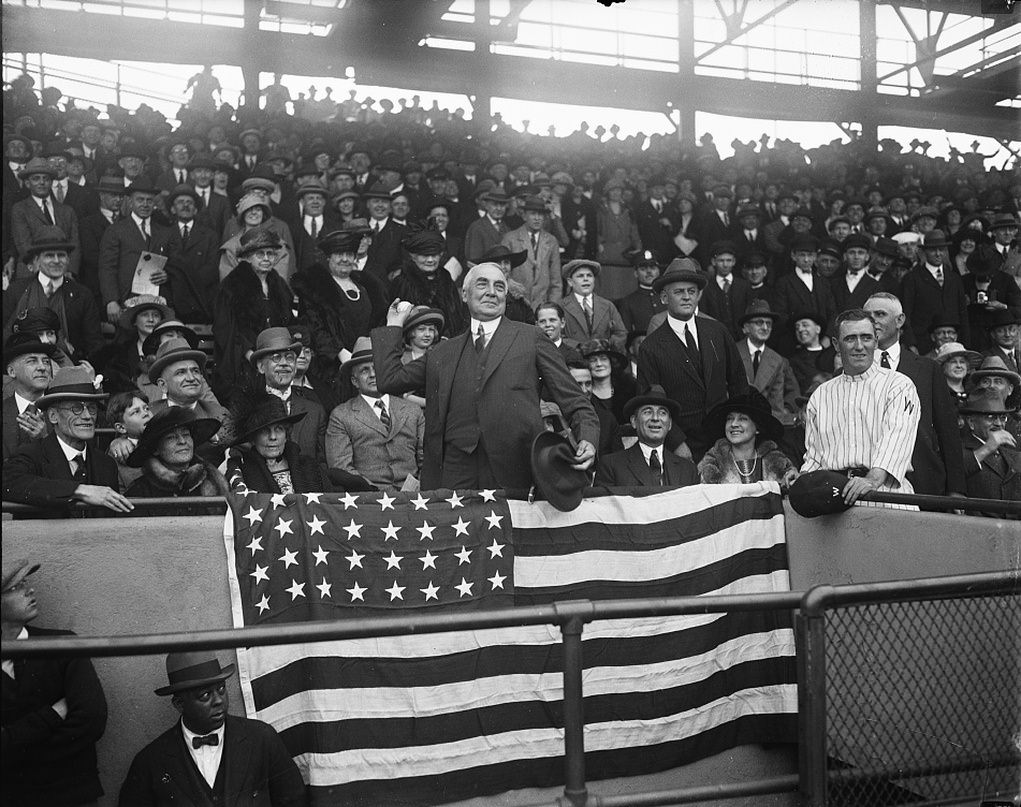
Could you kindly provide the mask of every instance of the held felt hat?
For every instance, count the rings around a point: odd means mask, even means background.
[[[52,359],[57,350],[56,345],[44,343],[33,333],[14,332],[3,345],[3,363],[5,367],[20,356],[42,354]]]
[[[554,432],[542,431],[534,438],[530,456],[533,480],[541,496],[558,511],[567,512],[575,510],[581,503],[584,489],[588,483],[588,473],[570,467],[574,463],[575,450],[569,437]]]
[[[36,401],[38,409],[44,409],[52,404],[62,401],[99,401],[110,397],[102,391],[102,376],[95,376],[92,370],[84,366],[71,366],[58,368],[45,394]]]
[[[24,579],[33,574],[40,568],[40,564],[36,563],[32,563],[26,559],[18,558],[4,563],[2,574],[2,581],[0,581],[0,593],[6,593],[24,580]]]
[[[161,344],[156,351],[156,357],[149,369],[148,377],[151,383],[156,383],[165,369],[173,364],[184,361],[194,361],[198,364],[200,371],[204,370],[207,358],[205,352],[193,348],[185,338],[172,338]]]
[[[675,258],[668,266],[665,272],[653,282],[653,289],[657,294],[669,285],[678,282],[690,282],[696,284],[699,289],[704,289],[707,284],[707,277],[698,264],[694,259],[686,258]]]
[[[147,423],[136,446],[125,462],[129,467],[140,468],[148,458],[155,454],[163,437],[178,428],[186,428],[190,431],[196,448],[210,439],[220,430],[221,422],[214,418],[198,418],[193,411],[184,407],[174,406],[166,409],[153,416]]]
[[[175,315],[174,311],[166,305],[166,300],[162,296],[142,294],[126,299],[118,319],[118,324],[122,329],[130,331],[134,325],[135,319],[142,312],[150,309],[159,311],[161,315],[161,320],[172,319]]]
[[[818,516],[844,512],[851,506],[844,502],[842,492],[848,481],[848,477],[838,472],[829,470],[819,470],[800,475],[789,490],[789,500],[793,509],[804,518],[813,518]]]
[[[635,396],[625,403],[622,412],[624,419],[628,420],[640,408],[647,405],[654,405],[666,407],[674,421],[680,417],[681,408],[679,402],[667,396],[662,386],[658,385],[653,385],[643,394]]]
[[[960,407],[959,413],[966,416],[971,415],[996,414],[1012,414],[1018,410],[1014,408],[1008,408],[1004,398],[999,391],[989,388],[974,389],[970,392],[964,405]]]
[[[302,347],[301,343],[295,340],[287,327],[278,326],[264,329],[257,336],[255,346],[251,356],[251,362],[254,366],[262,357],[275,353],[291,351],[296,354],[301,352]]]
[[[235,671],[235,665],[229,664],[222,668],[219,661],[211,651],[188,651],[177,653],[167,655],[166,666],[168,685],[154,690],[156,695],[165,696],[223,681],[232,676]]]
[[[601,265],[595,261],[584,259],[575,259],[566,263],[562,268],[562,276],[564,280],[569,280],[579,269],[587,268],[591,270],[594,276],[598,277],[601,269]]]
[[[289,425],[299,422],[307,415],[306,411],[288,414],[286,406],[283,401],[273,395],[267,395],[258,401],[238,419],[238,434],[233,443],[234,446],[250,442],[259,431],[273,425]]]
[[[750,388],[748,392],[734,396],[710,410],[703,423],[705,433],[717,439],[724,436],[726,420],[728,415],[735,412],[742,413],[750,417],[756,425],[762,438],[776,442],[782,439],[784,428],[781,423],[772,413],[768,402],[756,388]]]
[[[524,263],[527,258],[527,250],[523,250],[519,252],[512,252],[510,248],[503,244],[499,244],[486,252],[480,259],[480,263],[485,263],[489,262],[498,264],[505,260],[509,261],[512,269]]]

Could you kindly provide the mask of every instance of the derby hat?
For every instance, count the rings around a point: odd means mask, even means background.
[[[934,314],[928,328],[928,333],[931,334],[936,330],[940,328],[949,327],[956,329],[960,329],[960,322],[955,313],[941,312]]]
[[[767,300],[756,298],[748,306],[745,312],[740,318],[738,322],[739,326],[743,326],[748,320],[764,317],[770,318],[775,323],[782,318],[780,314],[771,310],[770,306]]]
[[[1006,379],[1014,386],[1015,390],[1021,387],[1021,375],[1009,369],[1003,359],[998,356],[987,356],[982,361],[980,367],[971,374],[969,381],[973,384],[982,378],[989,377],[998,377]]]
[[[19,179],[24,180],[33,175],[40,174],[48,175],[55,180],[57,176],[57,172],[44,157],[35,157],[25,164],[25,166],[18,171],[17,175]]]
[[[753,387],[746,393],[739,394],[716,406],[708,414],[702,424],[706,434],[713,436],[717,439],[724,436],[726,420],[730,413],[737,412],[745,414],[754,421],[763,439],[779,442],[783,438],[784,426],[772,413],[768,402],[760,392]]]
[[[1009,213],[998,213],[991,221],[988,228],[990,232],[1002,228],[1019,228],[1019,223],[1016,217]]]
[[[301,352],[302,346],[300,342],[295,340],[287,327],[277,326],[264,329],[257,336],[254,348],[250,361],[254,366],[260,359],[273,353],[291,351],[297,354]]]
[[[22,260],[28,264],[38,254],[49,251],[61,251],[69,253],[73,252],[77,247],[75,243],[69,240],[61,228],[54,226],[46,226],[38,229],[30,245],[25,251]]]
[[[602,266],[596,261],[585,259],[574,259],[566,263],[562,268],[562,276],[564,280],[569,280],[573,275],[577,271],[584,268],[590,269],[594,276],[598,277]]]
[[[423,305],[419,305],[412,308],[402,327],[403,333],[406,338],[410,331],[419,325],[431,323],[435,325],[438,332],[441,332],[445,326],[445,318],[442,312],[438,309]]]
[[[575,450],[572,446],[572,441],[567,436],[553,432],[543,431],[534,438],[530,455],[532,474],[535,485],[542,497],[557,510],[568,513],[579,506],[583,497],[583,491],[588,483],[588,473],[570,467],[575,461]]]
[[[158,295],[142,294],[127,298],[124,302],[122,309],[118,317],[118,325],[125,330],[131,330],[134,324],[135,318],[144,311],[150,309],[159,311],[162,320],[171,319],[175,316],[174,311],[166,305],[166,299]]]
[[[237,424],[238,432],[237,436],[233,442],[235,446],[250,442],[259,431],[273,425],[291,425],[300,421],[307,415],[307,411],[297,412],[289,414],[283,401],[273,395],[266,395],[255,402],[249,410],[239,417]]]
[[[373,361],[373,351],[371,339],[364,336],[358,338],[353,347],[351,357],[341,365],[340,372],[342,376],[350,373],[354,367],[360,364]]]
[[[181,333],[188,344],[193,349],[198,349],[200,341],[195,331],[179,320],[170,317],[164,320],[154,328],[152,332],[143,342],[143,355],[156,355],[162,334],[172,330]]]
[[[159,194],[159,189],[154,186],[148,179],[140,178],[133,181],[126,189],[127,195],[132,195],[137,193],[151,195],[155,196]]]
[[[341,254],[356,254],[364,234],[354,231],[334,230],[325,234],[318,239],[317,246],[324,255]]]
[[[952,358],[958,357],[962,357],[966,359],[970,369],[974,370],[982,362],[982,357],[980,353],[968,349],[958,342],[950,342],[940,345],[936,352],[935,359],[940,365],[944,364]]]
[[[242,234],[239,241],[239,245],[236,254],[240,259],[261,249],[281,249],[283,245],[278,235],[271,229],[265,226],[259,226]]]
[[[178,406],[172,406],[156,414],[147,422],[135,448],[125,461],[128,466],[134,468],[141,468],[144,461],[155,453],[163,436],[178,428],[187,428],[191,433],[196,448],[205,443],[219,431],[222,422],[214,418],[198,418],[191,409]]]
[[[795,512],[805,518],[813,518],[818,516],[844,512],[851,506],[845,503],[842,492],[848,481],[848,477],[836,471],[826,470],[820,470],[802,474],[791,486],[789,492],[789,501]]]
[[[109,397],[101,388],[102,376],[95,376],[89,367],[77,366],[58,368],[45,394],[36,401],[36,406],[40,409],[44,409],[50,405],[62,401],[100,401]]]
[[[442,254],[446,248],[446,242],[442,235],[437,231],[429,229],[423,229],[406,236],[402,241],[402,245],[407,252],[416,255],[429,256]]]
[[[204,370],[207,358],[205,353],[192,347],[185,338],[172,338],[161,344],[156,351],[156,357],[149,369],[149,381],[155,384],[165,369],[173,364],[184,361],[194,361],[199,365],[200,371]]]
[[[1013,414],[1017,409],[1008,407],[1003,396],[997,390],[989,388],[980,389],[974,389],[970,392],[966,401],[959,409],[959,414],[966,415],[1001,414]]]
[[[36,307],[23,310],[16,318],[11,327],[12,333],[18,333],[35,335],[39,332],[48,330],[58,333],[61,329],[59,315],[53,310],[47,307]]]
[[[14,332],[3,345],[3,362],[5,367],[17,358],[27,355],[45,355],[49,358],[53,358],[57,350],[55,345],[41,342],[35,334],[31,333]]]
[[[17,558],[3,564],[2,579],[0,582],[0,593],[6,593],[24,580],[24,579],[33,574],[40,568],[40,564],[31,562],[22,558]]]
[[[156,695],[165,696],[223,681],[232,676],[235,671],[235,665],[231,663],[222,668],[219,661],[210,651],[187,651],[168,654],[166,661],[168,685],[154,690]]]
[[[681,282],[691,282],[703,290],[707,284],[707,276],[696,261],[691,258],[685,257],[673,259],[664,273],[653,282],[653,289],[657,294],[672,283]]]
[[[514,252],[508,247],[502,244],[498,244],[487,251],[480,259],[480,263],[485,263],[489,262],[498,264],[505,260],[509,261],[512,269],[524,263],[527,258],[527,249],[519,252]]]
[[[629,420],[634,413],[643,406],[650,405],[664,406],[670,413],[671,417],[675,420],[680,417],[681,407],[679,402],[667,396],[662,386],[653,384],[645,393],[633,397],[625,403],[622,413],[625,420]]]

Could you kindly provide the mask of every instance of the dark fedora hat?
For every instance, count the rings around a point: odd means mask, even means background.
[[[187,184],[179,184],[172,189],[167,198],[167,205],[172,206],[178,197],[187,196],[198,205],[199,198],[197,193],[191,185]]]
[[[99,193],[105,193],[123,196],[127,194],[127,189],[123,182],[122,178],[111,176],[103,176],[99,181],[95,189]]]
[[[739,318],[739,326],[743,326],[749,320],[761,317],[767,317],[773,320],[774,323],[781,319],[781,315],[771,310],[770,306],[767,300],[756,298],[747,307],[745,313]]]
[[[987,228],[991,231],[1003,228],[1018,228],[1019,224],[1018,219],[1013,215],[1009,213],[998,213],[994,217]]]
[[[261,249],[281,249],[283,244],[276,232],[265,226],[260,226],[242,233],[236,253],[240,259]]]
[[[772,414],[768,401],[756,388],[750,388],[748,392],[734,396],[710,410],[703,422],[703,428],[707,434],[718,438],[723,436],[728,413],[736,412],[747,414],[755,423],[763,438],[777,442],[782,439],[784,428],[780,421]]]
[[[625,403],[622,412],[624,419],[628,420],[637,410],[646,405],[657,405],[666,407],[675,421],[679,417],[681,410],[679,402],[667,396],[661,385],[653,385],[644,393],[633,397]]]
[[[501,189],[497,188],[493,188],[488,191],[483,198],[485,200],[483,201],[506,204],[510,201],[510,197]]]
[[[129,196],[137,193],[142,193],[152,195],[159,195],[159,190],[148,179],[140,178],[134,181],[127,187],[126,192]]]
[[[211,155],[205,154],[195,154],[189,161],[187,165],[188,170],[203,168],[204,169],[216,170],[218,167],[218,163]]]
[[[168,433],[178,428],[186,428],[191,432],[196,448],[210,439],[221,428],[221,422],[214,418],[198,418],[192,410],[184,407],[172,406],[153,416],[146,425],[135,448],[125,461],[129,467],[138,468],[157,450],[160,440]]]
[[[548,209],[544,200],[538,196],[531,195],[526,198],[523,204],[519,209],[525,211],[540,212],[545,213]]]
[[[222,668],[219,661],[211,651],[187,651],[168,654],[166,661],[168,685],[154,690],[156,695],[165,696],[223,681],[232,676],[235,671],[235,665],[231,663]]]
[[[73,252],[77,247],[75,243],[69,240],[61,228],[54,226],[45,226],[37,229],[34,237],[22,258],[25,263],[29,263],[38,254],[49,251],[61,251],[69,253]]]
[[[922,249],[946,248],[950,245],[943,230],[933,230],[925,234],[922,245]]]
[[[487,251],[480,259],[480,263],[484,263],[488,262],[499,263],[505,260],[509,261],[512,269],[524,263],[527,258],[527,250],[523,250],[519,252],[513,252],[510,248],[503,244],[498,244]]]
[[[315,181],[304,185],[294,191],[295,196],[302,198],[307,195],[315,193],[321,195],[325,199],[329,199],[330,193],[326,186],[320,181]]]
[[[55,345],[41,342],[35,334],[15,332],[8,338],[3,347],[3,361],[5,368],[9,363],[22,356],[42,354],[52,359],[57,350]]]
[[[880,254],[891,258],[895,258],[899,255],[897,242],[890,238],[884,237],[879,237],[873,247],[873,249]]]
[[[796,479],[789,491],[789,501],[795,512],[805,518],[813,518],[818,516],[844,512],[851,506],[844,502],[842,491],[849,478],[839,472],[828,470],[819,470],[803,474]]]
[[[1011,308],[997,310],[989,319],[986,326],[987,330],[991,331],[997,328],[1018,324],[1021,324],[1021,317],[1013,313]]]
[[[276,424],[287,425],[297,423],[307,415],[306,411],[288,414],[286,406],[283,401],[273,395],[266,395],[253,403],[250,409],[242,414],[237,423],[237,435],[234,441],[234,446],[250,442],[260,430]]]
[[[380,182],[377,182],[362,192],[361,197],[365,199],[375,198],[391,200],[390,189]]]
[[[542,497],[558,510],[565,512],[574,511],[580,504],[589,478],[587,473],[571,467],[575,460],[575,451],[568,436],[543,430],[534,438],[530,455],[532,475],[536,487]]]
[[[958,411],[963,415],[1010,414],[1018,410],[1015,408],[1008,408],[1004,398],[997,390],[990,388],[980,388],[971,390],[965,403]]]
[[[325,234],[318,239],[317,246],[324,255],[356,253],[363,237],[362,233],[352,230],[334,230]]]
[[[1000,356],[987,356],[982,361],[980,367],[971,374],[969,382],[974,383],[982,378],[989,377],[997,377],[1006,379],[1017,389],[1021,384],[1021,375],[1011,370]]]
[[[653,291],[659,293],[667,286],[676,282],[690,282],[696,284],[700,289],[704,289],[707,284],[707,276],[701,269],[698,263],[693,259],[685,257],[672,260],[664,273],[653,282]]]
[[[149,369],[148,375],[150,382],[155,383],[160,377],[164,369],[175,363],[183,361],[195,361],[199,366],[200,370],[204,369],[207,358],[203,351],[193,348],[185,338],[172,338],[161,344],[156,351],[156,357]]]
[[[17,175],[19,179],[23,180],[35,174],[42,174],[50,176],[53,180],[57,177],[57,172],[44,157],[35,157],[25,164],[25,166],[18,171]]]
[[[63,400],[80,401],[96,401],[103,400],[109,397],[101,388],[102,376],[95,376],[92,370],[86,366],[76,365],[58,369],[46,391],[36,402],[38,408],[43,409],[52,404]]]
[[[61,329],[59,316],[55,311],[47,307],[36,307],[23,310],[17,317],[11,326],[12,333],[18,333],[35,335],[42,331],[50,330],[59,333]]]
[[[296,354],[301,352],[302,347],[301,343],[295,340],[287,327],[277,326],[264,329],[257,336],[250,360],[254,366],[262,357],[278,352],[291,351]]]

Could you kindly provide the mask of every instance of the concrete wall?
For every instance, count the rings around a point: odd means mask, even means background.
[[[41,607],[40,626],[72,629],[82,635],[121,635],[224,628],[231,626],[221,516],[49,521],[4,521],[3,552],[6,558],[24,556],[43,564],[33,581]],[[787,512],[793,588],[804,589],[821,582],[852,583],[1017,568],[1021,544],[1021,527],[984,519],[855,508],[848,513],[809,521]],[[177,718],[169,699],[154,696],[152,689],[166,682],[162,656],[95,660],[110,704],[110,720],[99,750],[107,805],[115,802],[117,789],[135,752]],[[679,780],[654,782],[656,787],[677,787],[743,779],[762,768],[768,776],[794,772],[792,759],[779,766],[776,758],[763,767],[762,753],[738,750],[685,769]],[[231,679],[232,712],[244,713],[236,678]],[[621,792],[609,783],[595,783],[594,793]],[[233,652],[219,652],[222,663],[234,661]],[[748,804],[782,803],[752,799]]]

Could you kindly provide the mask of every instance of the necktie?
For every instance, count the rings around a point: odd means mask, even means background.
[[[937,283],[942,287],[944,284],[944,277],[942,267],[938,267],[936,271],[935,276]]]
[[[476,352],[480,354],[485,347],[486,343],[485,331],[482,324],[480,322],[476,335],[475,341],[474,343]]]
[[[583,298],[583,310],[587,324],[588,333],[591,337],[593,325],[593,317],[591,299],[588,295]]]
[[[658,200],[653,200],[653,205],[657,213],[661,212],[662,210],[662,203]]]
[[[380,230],[380,226],[378,221],[374,221],[372,224],[373,232],[377,234],[378,234],[379,230]]]
[[[142,219],[140,227],[142,235],[146,245],[147,250],[150,245],[150,237],[148,225],[148,219]]]
[[[753,376],[757,375],[760,364],[762,350],[755,350],[752,361],[753,372]]]
[[[44,293],[47,299],[50,299],[53,295],[55,291],[54,285],[52,280],[48,280],[44,285]]]
[[[656,449],[650,452],[649,465],[652,478],[655,485],[663,485],[662,472],[662,467]]]
[[[318,229],[315,216],[309,216],[310,220],[309,233],[311,238],[315,239],[318,233]]]
[[[73,479],[77,481],[86,481],[86,467],[84,454],[80,453],[74,456],[71,461],[71,470]]]
[[[178,184],[184,184],[186,180],[186,173],[182,170],[177,170],[177,178]]]
[[[686,347],[691,361],[699,375],[701,372],[701,363],[698,349],[692,329],[694,326],[685,326],[685,333]]]
[[[382,399],[376,401],[376,407],[378,408],[380,421],[387,431],[389,431],[391,426],[391,418]]]
[[[205,745],[212,746],[219,746],[219,738],[217,734],[213,733],[208,735],[200,736],[196,736],[192,738],[192,743],[193,749],[198,749]]]
[[[723,214],[723,222],[725,226],[729,226],[729,216],[725,211]]]
[[[43,199],[43,212],[46,219],[49,224],[52,225],[54,224],[54,219],[52,213],[50,209],[50,203],[48,199]]]
[[[754,242],[755,238],[754,232],[750,230],[745,230],[746,239],[750,242]]]
[[[880,363],[882,368],[892,369],[890,361],[890,357],[888,351],[881,351],[881,361]]]
[[[55,186],[55,195],[58,203],[63,203],[66,193],[64,185],[61,183],[57,183]]]
[[[255,157],[252,155],[247,155],[246,158],[246,162],[249,168],[254,167],[255,163]]]
[[[208,203],[208,189],[198,189],[198,193],[200,201],[200,207],[205,208]]]
[[[183,225],[181,236],[183,245],[187,245],[188,238],[190,233],[190,224],[186,224]]]
[[[538,232],[532,232],[530,237],[531,239],[531,244],[533,256],[537,253]]]

